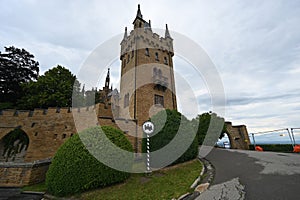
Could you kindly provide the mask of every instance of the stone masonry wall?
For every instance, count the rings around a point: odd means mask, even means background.
[[[97,125],[104,126],[106,125],[121,129],[136,150],[142,148],[135,137],[137,131],[141,131],[136,127],[136,122],[131,120],[120,118],[115,118],[112,114],[111,105],[101,103],[94,106],[82,108],[76,108],[72,109],[62,108],[58,109],[54,108],[45,109],[36,109],[33,111],[23,111],[7,110],[1,111],[0,118],[0,141],[4,136],[17,127],[19,127],[29,136],[29,143],[25,158],[23,163],[4,162],[0,162],[0,186],[9,186],[18,187],[26,185],[33,184],[43,181],[50,162],[46,162],[35,161],[52,158],[60,146],[69,138],[82,129]]]
[[[111,105],[98,104],[90,107],[70,109],[66,108],[55,109],[57,108],[41,109],[36,109],[33,111],[25,111],[3,110],[0,115],[0,141],[4,136],[17,127],[19,127],[29,136],[29,143],[27,151],[25,155],[24,162],[30,162],[53,157],[57,150],[66,140],[79,131],[85,128],[98,125],[107,125],[119,128],[125,132],[131,142],[134,142],[131,135],[134,135],[135,127],[135,123],[124,119],[117,119],[118,123],[117,123],[112,114]],[[76,128],[75,126],[75,122],[76,120]]]
[[[22,186],[34,184],[42,182],[45,180],[46,173],[51,162],[48,158],[47,160],[44,160],[26,163],[0,163],[0,186],[9,187],[22,187]]]
[[[228,135],[230,142],[231,148],[234,149],[242,149],[247,150],[249,149],[250,141],[247,129],[245,125],[234,126],[233,127],[231,122],[226,122]]]

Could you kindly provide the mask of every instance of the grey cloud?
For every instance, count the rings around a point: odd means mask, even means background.
[[[300,60],[300,2],[291,0],[255,0],[251,1],[229,0],[225,2],[220,0],[204,1],[193,0],[188,2],[167,0],[169,1],[144,1],[140,3],[143,15],[146,20],[151,19],[152,27],[163,28],[167,22],[170,30],[176,31],[189,37],[203,47],[217,67],[223,82],[227,98],[226,106],[229,108],[226,114],[229,120],[245,123],[250,127],[263,127],[262,123],[274,124],[272,117],[276,117],[277,126],[299,126],[299,105],[294,102],[300,102],[299,86],[300,82],[299,76]],[[59,63],[70,68],[75,75],[84,61],[92,50],[113,36],[123,32],[125,26],[132,30],[132,21],[136,13],[137,1],[101,1],[97,0],[87,1],[29,0],[31,1],[4,0],[0,2],[0,16],[2,20],[0,26],[0,46],[13,45],[27,49],[35,55],[44,71]],[[187,70],[188,64],[177,60],[174,64],[175,70],[189,80],[189,84],[196,90],[206,88],[204,80],[200,78],[195,78],[193,70]],[[198,95],[198,101],[201,111],[205,112],[212,109],[209,91],[207,93]],[[112,80],[118,80],[120,75],[119,62],[114,62],[111,66],[111,72]],[[104,86],[100,79],[98,88]],[[272,109],[267,110],[272,103]],[[115,48],[120,49],[119,44]],[[255,118],[261,119],[256,122]]]

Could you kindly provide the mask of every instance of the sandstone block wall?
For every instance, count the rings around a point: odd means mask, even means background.
[[[48,160],[44,160],[26,163],[0,163],[0,186],[9,187],[22,187],[22,186],[34,184],[42,182],[45,180],[46,173],[51,162],[51,160],[47,159]]]
[[[230,142],[231,148],[234,149],[242,149],[247,150],[249,149],[250,141],[247,129],[245,125],[233,126],[231,122],[226,122],[228,135]]]

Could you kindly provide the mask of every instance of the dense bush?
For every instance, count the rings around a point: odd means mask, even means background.
[[[194,119],[192,121],[193,126],[196,127],[198,126],[197,132],[198,142],[199,145],[202,145],[207,134],[207,133],[211,122],[212,116],[214,120],[214,124],[217,123],[223,123],[223,128],[217,135],[219,138],[220,139],[226,135],[224,134],[228,132],[227,131],[226,125],[224,122],[224,119],[218,116],[214,113],[204,113],[200,115],[199,115]],[[214,138],[213,136],[213,141],[210,141],[211,145],[215,144],[217,142],[218,138]],[[218,126],[214,127],[213,125],[211,128],[212,129],[211,132],[218,131],[220,130],[213,130],[218,128]]]
[[[257,144],[257,146],[259,146],[263,148],[263,151],[267,151],[280,152],[293,152],[293,146],[290,144]],[[249,145],[249,149],[252,150],[254,150],[254,145]]]
[[[81,141],[85,137],[94,140],[92,145],[103,147],[103,144],[97,136],[101,130],[99,126],[91,128],[87,129],[78,134],[74,135],[61,146],[55,155],[46,176],[46,183],[48,192],[57,196],[64,196],[80,192],[94,188],[102,187],[123,181],[129,177],[129,173],[118,171],[107,166],[100,162],[92,155],[89,152]],[[105,134],[114,144],[127,151],[132,151],[132,147],[130,143],[121,131],[111,127],[103,126],[102,129]],[[105,147],[101,150],[108,151]]]
[[[192,129],[191,122],[184,116],[176,110],[171,110],[167,109],[167,110],[159,112],[150,119],[155,125],[155,130],[153,136],[150,137],[150,147],[151,145],[150,151],[152,152],[160,149],[164,147],[178,134],[182,134],[186,135],[185,139],[192,137]],[[198,150],[197,137],[195,137],[192,143],[184,153],[175,161],[172,164],[182,163],[183,162],[196,158],[198,154]],[[143,138],[142,144],[142,148],[143,152],[146,152],[146,138]],[[155,158],[152,158],[151,166],[156,168]],[[182,143],[177,145],[185,144],[184,140]],[[181,126],[179,132],[179,126]],[[169,152],[170,154],[173,152]],[[179,146],[176,147],[179,148]]]

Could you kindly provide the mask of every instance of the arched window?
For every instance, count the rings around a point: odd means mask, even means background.
[[[132,50],[131,55],[132,59],[134,55],[134,50]]]
[[[157,105],[164,106],[164,97],[159,95],[156,95],[155,93],[154,98],[154,104]]]
[[[128,53],[127,59],[127,63],[129,63],[130,59],[130,55]]]
[[[164,64],[168,65],[168,62],[167,57],[164,57]]]
[[[155,54],[155,60],[159,61],[157,60],[159,60],[157,51]]]
[[[147,47],[145,50],[145,55],[148,56],[149,56],[149,49]]]

